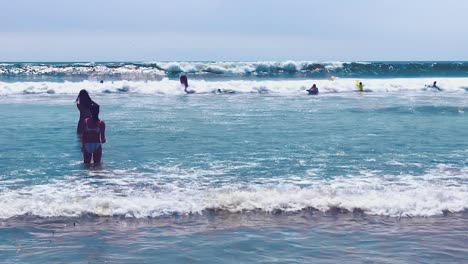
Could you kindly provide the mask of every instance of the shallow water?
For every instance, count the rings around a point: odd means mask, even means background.
[[[229,263],[245,263],[249,262],[262,263],[300,263],[309,262],[332,263],[340,262],[353,263],[406,263],[410,262],[427,263],[441,262],[460,263],[465,262],[468,251],[465,245],[468,241],[467,228],[468,219],[466,215],[453,215],[449,217],[414,218],[394,218],[333,213],[325,214],[309,211],[305,211],[292,214],[273,214],[253,213],[231,214],[209,212],[201,216],[197,215],[151,219],[135,219],[83,217],[78,219],[18,219],[1,222],[1,258],[7,263],[84,263],[152,263],[156,262]]]

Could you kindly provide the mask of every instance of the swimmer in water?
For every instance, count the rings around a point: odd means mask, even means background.
[[[309,95],[316,95],[320,92],[319,91],[316,85],[316,84],[312,84],[314,85],[310,88],[305,91],[307,91]]]
[[[180,82],[184,87],[184,91],[188,94],[192,94],[196,92],[193,90],[188,90],[189,85],[188,84],[188,80],[186,75],[182,75],[180,78]]]

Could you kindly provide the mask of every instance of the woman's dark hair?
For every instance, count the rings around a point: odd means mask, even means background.
[[[92,119],[97,122],[98,120],[99,122],[99,115],[100,109],[99,105],[95,104],[92,104],[90,108],[91,116],[92,114]]]
[[[182,75],[180,78],[180,82],[187,87],[188,85],[188,80],[186,75]]]
[[[85,89],[82,89],[79,93],[78,97],[77,97],[76,101],[79,101],[80,104],[86,107],[91,107],[92,103],[92,101],[88,93]]]

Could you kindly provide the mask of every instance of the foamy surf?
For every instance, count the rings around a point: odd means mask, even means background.
[[[130,172],[116,172],[120,177],[109,175],[109,178],[101,177],[107,173],[99,173],[100,178],[83,178],[71,177],[61,180],[55,180],[50,183],[9,189],[4,186],[0,195],[0,218],[8,218],[25,215],[41,217],[77,217],[88,214],[107,217],[120,216],[136,218],[157,217],[175,215],[202,214],[208,210],[220,210],[232,213],[239,213],[252,211],[275,212],[295,212],[311,209],[327,212],[331,210],[356,211],[371,215],[398,217],[436,216],[448,213],[458,213],[467,210],[468,192],[468,169],[450,166],[438,166],[424,175],[382,175],[376,172],[364,172],[360,175],[338,177],[328,180],[317,178],[291,177],[271,179],[264,179],[266,183],[261,183],[262,179],[258,179],[256,184],[241,182],[220,185],[209,183],[216,177],[223,177],[218,170],[215,176],[195,171],[184,177],[182,181],[179,174],[172,176],[141,175]]]
[[[23,94],[27,95],[44,94],[78,94],[81,89],[85,89],[94,94],[123,93],[165,95],[180,95],[184,93],[178,80],[165,78],[159,81],[114,81],[101,83],[93,81],[67,82],[0,82],[0,95],[12,95]],[[356,91],[356,79],[340,79],[331,80],[308,80],[304,79],[298,80],[230,80],[226,81],[208,80],[189,80],[190,87],[200,94],[215,93],[219,94],[248,93],[268,93],[280,95],[303,95],[312,84],[316,84],[319,88],[321,94],[347,93]],[[376,93],[383,93],[387,92],[400,93],[418,92],[431,94],[458,93],[467,93],[468,78],[403,78],[401,79],[360,79],[366,89]],[[434,80],[438,81],[441,91],[428,87]]]

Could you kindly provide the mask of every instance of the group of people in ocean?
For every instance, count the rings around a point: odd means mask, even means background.
[[[189,89],[188,79],[186,75],[182,75],[180,78],[180,82],[183,88],[184,88],[184,92],[187,94],[191,94],[196,93],[196,91],[191,89]],[[306,90],[310,95],[316,95],[320,92],[319,91],[317,87],[316,84],[312,84],[314,85],[310,88]],[[217,89],[213,92],[216,93],[230,94],[235,93],[235,91],[227,89]]]
[[[75,102],[80,114],[76,131],[80,141],[81,146],[81,150],[83,157],[83,161],[85,165],[90,165],[92,160],[95,166],[101,163],[102,153],[102,145],[106,142],[105,129],[105,122],[99,118],[100,108],[99,104],[92,100],[87,91],[84,89],[79,92]],[[180,82],[184,88],[184,92],[188,94],[192,94],[196,92],[189,88],[188,79],[186,75],[182,75],[180,78]],[[100,83],[104,82],[102,79]]]
[[[364,89],[364,85],[363,82],[359,81],[356,81],[357,92],[370,92],[372,91],[368,89]],[[312,84],[314,85],[310,88],[305,91],[307,91],[309,95],[316,95],[320,92],[319,91],[316,85],[316,84]],[[442,91],[442,89],[438,86],[436,81],[434,81],[432,85],[425,85],[425,89],[429,88],[430,89],[435,89],[439,91]]]
[[[80,141],[84,164],[88,165],[91,164],[91,159],[95,165],[96,165],[101,163],[102,151],[102,144],[106,143],[105,128],[105,122],[99,118],[100,106],[94,101],[90,97],[87,91],[84,89],[80,91],[76,100],[76,104],[79,111],[80,115],[77,127],[77,131]],[[197,92],[194,90],[189,88],[188,79],[186,75],[182,75],[180,78],[180,82],[186,94],[192,94]],[[314,84],[308,89],[306,89],[309,95],[319,95],[319,90],[316,84]],[[360,81],[356,81],[357,92],[369,92],[370,90],[364,89],[364,84]],[[431,85],[426,85],[425,88],[432,88],[441,91],[441,88],[437,86],[437,82],[436,81]],[[234,91],[217,89],[215,93],[234,93]]]
[[[180,78],[180,82],[181,84],[184,88],[184,92],[188,94],[192,94],[197,92],[193,89],[189,89],[188,79],[186,75],[182,75]],[[317,95],[319,94],[319,90],[316,84],[313,84],[310,88],[305,90],[309,95]],[[372,90],[363,88],[365,85],[360,81],[356,81],[357,92],[371,92]],[[439,91],[443,90],[438,86],[436,81],[434,81],[432,85],[425,85],[424,89],[430,88],[431,89],[435,89]],[[217,93],[235,93],[235,91],[229,90],[218,89],[213,92]],[[335,80],[337,78],[333,76],[329,79],[331,80]]]

